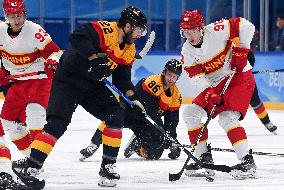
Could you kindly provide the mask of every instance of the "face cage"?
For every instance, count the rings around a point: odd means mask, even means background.
[[[136,32],[136,31],[141,33],[141,36],[146,36],[147,32],[147,26],[143,25],[144,26],[135,26],[135,24],[132,28],[132,33]]]
[[[182,38],[188,38],[185,36],[188,36],[184,33],[188,33],[189,36],[189,31],[186,30],[192,30],[196,29],[199,31],[197,32],[202,32],[202,29],[198,27],[197,27],[193,29],[186,29],[180,28],[180,34]],[[190,35],[197,35],[195,33],[198,31],[194,31],[190,33],[192,34]]]

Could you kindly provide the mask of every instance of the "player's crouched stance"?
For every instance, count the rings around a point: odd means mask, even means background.
[[[166,130],[171,137],[176,138],[177,136],[176,129],[179,122],[179,110],[182,100],[179,90],[176,83],[182,72],[182,65],[178,60],[172,59],[165,64],[163,72],[159,74],[149,76],[140,80],[135,87],[136,94],[139,100],[143,105],[147,113],[155,122]],[[124,152],[124,155],[127,159],[135,153],[139,156],[145,159],[152,160],[159,160],[165,149],[170,149],[168,156],[171,159],[176,159],[180,156],[181,150],[176,144],[171,142],[164,137],[164,135],[153,126],[147,122],[144,115],[141,113],[141,109],[134,109],[122,100],[120,103],[121,107],[125,110],[125,115],[124,128],[130,128],[134,133],[128,143]],[[90,145],[80,151],[81,155],[80,161],[83,161],[93,155],[99,147],[102,142],[102,135],[106,126],[103,121],[99,126],[92,138]]]
[[[197,138],[202,128],[201,120],[211,111],[214,105],[218,105],[212,117],[213,119],[219,114],[219,124],[225,131],[241,163],[234,166],[231,175],[236,179],[255,178],[256,166],[252,155],[248,148],[248,140],[244,129],[238,121],[245,117],[254,88],[255,82],[251,71],[252,67],[248,64],[247,55],[250,51],[250,43],[254,33],[254,25],[242,18],[232,18],[227,20],[223,19],[206,26],[204,26],[204,19],[201,13],[197,10],[189,10],[184,12],[180,22],[181,28],[181,35],[187,39],[183,46],[182,51],[183,60],[185,68],[192,80],[206,84],[204,90],[193,100],[193,104],[184,109],[183,116],[188,129],[188,133],[191,144],[195,144]],[[202,163],[214,163],[210,149],[207,145],[208,135],[208,129],[206,129],[198,144],[195,148],[194,155],[199,158]],[[189,176],[198,176],[199,165],[193,163],[186,166],[185,173]],[[220,95],[229,76],[235,71],[236,71],[222,98]],[[231,39],[239,37],[241,47],[235,47]],[[206,175],[214,175],[214,171],[207,170]]]

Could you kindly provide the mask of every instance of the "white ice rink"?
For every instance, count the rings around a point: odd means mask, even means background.
[[[257,179],[241,180],[233,180],[230,175],[226,173],[216,172],[215,178],[214,182],[208,182],[203,178],[189,178],[183,175],[179,181],[173,182],[169,182],[168,177],[169,172],[176,173],[180,170],[187,157],[183,152],[178,160],[170,160],[167,156],[168,150],[165,151],[161,159],[157,161],[146,161],[135,155],[129,159],[123,158],[123,151],[128,140],[132,133],[129,129],[124,129],[121,148],[119,154],[117,164],[117,170],[121,177],[115,190],[131,190],[135,189],[144,190],[182,190],[186,189],[195,190],[211,189],[226,190],[241,190],[245,189],[252,190],[284,190],[284,157],[276,157],[253,155],[258,169],[258,175]],[[79,151],[89,143],[92,136],[99,123],[97,119],[94,118],[79,106],[73,116],[73,120],[64,136],[58,141],[53,151],[46,161],[44,166],[45,172],[40,175],[46,180],[46,190],[71,190],[75,189],[79,190],[92,189],[112,189],[110,188],[102,188],[97,185],[99,176],[98,174],[101,162],[102,150],[101,146],[94,156],[85,162],[79,162]],[[242,123],[246,130],[248,137],[250,147],[255,151],[279,153],[284,153],[284,111],[277,111],[269,110],[270,119],[278,126],[278,136],[271,135],[262,125],[252,110],[250,109],[245,119]],[[209,123],[209,137],[212,147],[231,148],[231,145],[222,128],[218,126],[217,120],[215,119]],[[234,153],[218,152],[213,151],[213,157],[216,164],[221,164],[234,165],[238,162]],[[188,143],[187,131],[181,118],[178,128],[178,140],[182,143]],[[20,155],[14,150],[13,159],[17,159]]]

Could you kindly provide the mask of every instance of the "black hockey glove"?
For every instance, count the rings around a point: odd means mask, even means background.
[[[102,79],[105,75],[107,75],[108,72],[110,72],[110,68],[108,64],[108,61],[105,59],[96,59],[89,61],[90,63],[90,67],[89,72],[95,74],[98,79]]]

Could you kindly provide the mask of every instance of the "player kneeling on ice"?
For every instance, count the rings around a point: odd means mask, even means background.
[[[239,121],[245,117],[255,85],[254,79],[251,71],[252,67],[248,64],[247,55],[251,50],[250,45],[254,32],[254,25],[243,18],[222,19],[204,27],[204,19],[201,13],[197,10],[186,10],[180,19],[181,34],[186,40],[182,48],[182,60],[185,68],[190,78],[201,84],[206,84],[203,91],[193,100],[193,104],[189,106],[184,110],[183,115],[188,131],[190,142],[194,144],[202,128],[201,119],[207,116],[210,112],[214,105],[217,105],[213,118],[219,115],[219,123],[226,133],[235,151],[240,163],[234,166],[231,173],[236,179],[250,178],[255,176],[256,168],[253,157],[249,151],[247,137],[244,129],[241,125]],[[212,155],[207,146],[208,134],[207,128],[195,149],[194,155],[200,159],[203,163],[213,163]],[[187,166],[185,170],[187,175],[192,176],[200,167],[195,163]],[[227,80],[234,71],[236,72],[229,85],[224,95],[220,97],[221,92]],[[235,47],[231,40],[238,36],[240,40],[240,47]],[[207,171],[209,175],[214,175],[214,171]]]
[[[103,152],[102,161],[99,173],[99,180],[98,184],[101,186],[115,186],[120,178],[120,176],[114,169],[121,142],[122,132],[122,128],[124,125],[124,113],[114,95],[105,85],[101,79],[112,75],[113,83],[125,93],[133,97],[133,103],[138,106],[142,106],[135,97],[135,93],[134,86],[131,81],[131,73],[132,63],[135,61],[136,49],[134,42],[147,34],[147,19],[142,11],[135,7],[131,6],[124,9],[118,22],[96,21],[85,24],[71,33],[70,37],[71,47],[63,53],[60,59],[60,63],[53,81],[51,91],[47,112],[47,123],[44,127],[43,132],[36,135],[34,140],[31,145],[31,152],[30,156],[22,160],[14,161],[12,165],[13,170],[22,181],[28,186],[34,189],[41,189],[45,186],[45,182],[36,178],[37,171],[41,168],[58,140],[66,131],[76,107],[80,105],[91,114],[98,119],[105,121],[106,125],[105,132],[103,138]]]
[[[140,80],[135,87],[137,97],[143,105],[147,113],[154,121],[165,129],[173,138],[177,138],[176,128],[179,121],[179,110],[182,99],[179,91],[175,83],[176,83],[182,72],[182,66],[180,62],[174,59],[167,62],[162,73],[157,75],[153,75]],[[170,149],[171,152],[168,155],[169,158],[174,159],[179,158],[181,149],[163,137],[165,136],[153,126],[148,123],[141,111],[141,109],[132,109],[128,104],[121,100],[121,106],[125,111],[125,128],[130,128],[134,132],[124,152],[124,156],[128,158],[135,152],[140,156],[146,159],[159,159],[165,149]],[[102,121],[91,140],[91,144],[80,151],[82,155],[81,161],[93,155],[102,142],[102,138],[104,134],[105,125]],[[164,117],[164,122],[162,121],[162,117]]]

